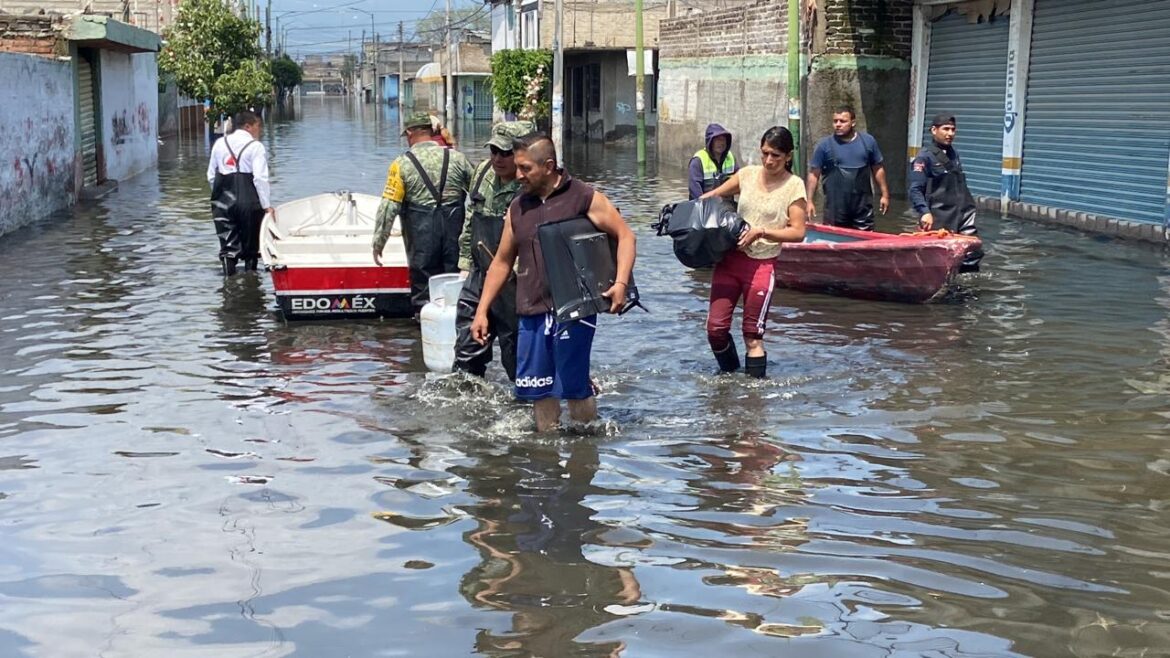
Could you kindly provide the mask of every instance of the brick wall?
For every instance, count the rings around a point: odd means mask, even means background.
[[[696,58],[726,55],[765,54],[785,54],[787,40],[787,3],[780,0],[759,0],[753,4],[721,10],[704,12],[662,21],[660,25],[659,47],[662,58]]]
[[[912,2],[908,0],[821,0],[816,20],[823,26],[823,36],[818,34],[813,46],[814,53],[896,57],[906,59],[910,58],[912,22]]]
[[[660,26],[659,114],[657,147],[660,162],[685,166],[695,151],[702,147],[705,128],[710,123],[719,123],[733,133],[733,151],[741,163],[758,162],[757,140],[770,126],[787,124],[787,3],[783,0],[757,0],[748,4],[690,14],[663,21]]]
[[[20,53],[44,56],[53,56],[61,53],[65,45],[58,43],[59,18],[48,16],[19,16],[7,14],[0,14],[0,52]]]
[[[810,68],[807,72],[802,100],[803,118],[802,125],[804,152],[809,155],[817,140],[831,132],[832,109],[843,102],[852,105],[857,113],[858,128],[870,133],[876,138],[888,162],[886,169],[892,195],[901,196],[905,193],[905,167],[900,156],[906,142],[906,120],[909,109],[909,64],[912,34],[913,0],[818,0],[815,12],[805,12],[803,26],[810,55]]]

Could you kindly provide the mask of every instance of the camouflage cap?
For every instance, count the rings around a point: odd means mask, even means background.
[[[490,139],[483,145],[487,147],[494,146],[501,150],[509,151],[513,149],[513,140],[534,132],[536,128],[534,123],[530,121],[507,121],[494,124]]]
[[[431,129],[432,125],[429,114],[422,112],[408,115],[405,120],[403,126],[403,134],[412,129],[421,128],[426,128]]]

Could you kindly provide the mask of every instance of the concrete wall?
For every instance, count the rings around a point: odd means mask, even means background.
[[[785,3],[762,0],[753,4],[663,21],[661,25],[659,76],[658,156],[660,161],[685,167],[696,150],[702,147],[705,128],[708,123],[720,123],[733,133],[733,151],[741,163],[758,162],[758,139],[770,126],[787,124],[786,58],[787,30]]]
[[[516,27],[518,23],[518,16],[514,4],[510,3],[496,4],[491,7],[491,18],[492,26],[491,30],[492,38],[491,44],[493,52],[518,47]]]
[[[0,159],[0,228],[0,234],[72,204],[75,199],[74,88],[72,64],[31,55],[0,53]]]
[[[906,195],[907,158],[905,150],[910,91],[910,55],[913,20],[911,3],[898,0],[822,0],[814,11],[805,15],[805,33],[811,37],[809,66],[803,92],[802,143],[807,162],[816,141],[832,132],[832,109],[839,104],[851,104],[857,112],[858,127],[873,134],[883,152],[891,194],[901,197]]]
[[[153,2],[138,1],[129,3],[129,8],[124,0],[0,0],[0,11],[16,14],[45,11],[66,14],[84,11],[93,14],[109,16],[117,20],[158,33],[170,25],[177,11],[179,2],[168,0]]]
[[[492,52],[490,43],[475,43],[461,42],[456,44],[457,50],[454,71],[456,75],[463,73],[478,73],[491,74],[491,58]],[[437,48],[434,54],[434,61],[439,63],[442,71],[446,72],[448,55],[445,48]]]
[[[100,72],[102,138],[107,178],[115,180],[125,179],[154,167],[158,160],[157,136],[158,132],[158,81],[156,57],[154,53],[131,54],[102,50]]]
[[[632,49],[635,45],[634,3],[630,0],[597,0],[591,3],[575,2],[566,2],[562,19],[563,48],[567,50],[578,49],[609,49],[613,48]],[[659,22],[667,17],[667,3],[645,2],[643,16],[643,46],[649,49],[659,47]],[[551,49],[554,32],[554,3],[550,1],[541,3],[539,33],[541,48]]]
[[[598,140],[612,140],[636,134],[636,77],[629,74],[626,50],[615,51],[570,53],[565,55],[566,87],[566,126],[570,135]],[[600,111],[589,111],[587,104],[583,102],[582,116],[575,116],[572,82],[572,69],[599,63],[601,76]],[[656,135],[659,114],[650,110],[650,89],[655,83],[654,76],[645,76],[646,104],[645,120],[648,135]]]

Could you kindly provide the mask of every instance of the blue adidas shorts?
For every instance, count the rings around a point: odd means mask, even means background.
[[[596,327],[596,315],[590,316],[565,324],[558,324],[551,313],[519,317],[515,395],[520,400],[533,401],[549,398],[579,400],[594,396],[589,374],[591,349]]]

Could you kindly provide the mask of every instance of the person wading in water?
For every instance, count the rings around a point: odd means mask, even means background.
[[[266,213],[274,213],[270,199],[269,173],[266,149],[259,140],[262,133],[262,121],[254,112],[242,111],[233,118],[233,131],[216,141],[212,148],[206,177],[212,186],[211,201],[213,221],[220,246],[219,256],[225,277],[236,273],[239,261],[243,260],[246,270],[256,270],[258,266],[261,223]]]
[[[760,150],[763,164],[743,167],[720,186],[704,194],[703,198],[714,196],[729,197],[739,193],[738,211],[751,228],[741,236],[737,251],[730,251],[714,268],[707,325],[708,340],[721,372],[732,372],[740,368],[740,361],[731,332],[732,315],[739,300],[743,300],[743,333],[746,349],[746,374],[760,379],[766,376],[766,355],[763,343],[767,315],[775,282],[774,259],[779,255],[782,243],[803,241],[805,234],[806,212],[805,189],[802,180],[792,173],[794,141],[791,133],[785,127],[775,126],[766,131],[761,139]]]
[[[597,419],[595,395],[589,374],[591,350],[596,326],[596,314],[562,324],[556,321],[538,233],[540,225],[584,216],[617,242],[616,280],[603,296],[611,300],[610,312],[616,313],[624,307],[636,255],[635,236],[607,197],[558,167],[556,149],[548,135],[534,134],[515,141],[513,149],[521,193],[513,200],[506,215],[500,245],[490,266],[470,332],[475,341],[485,345],[490,334],[489,309],[514,271],[516,276],[516,304],[519,321],[515,391],[517,399],[534,402],[537,432],[549,431],[559,423],[562,399],[567,400],[571,419],[582,424]]]
[[[856,130],[855,110],[847,104],[835,109],[833,116],[834,134],[825,137],[816,144],[810,164],[807,179],[806,201],[810,218],[817,213],[812,200],[818,184],[823,178],[825,199],[824,221],[834,226],[872,231],[874,223],[873,190],[870,173],[880,189],[879,210],[883,215],[888,211],[890,198],[882,154],[875,139],[867,133]]]

